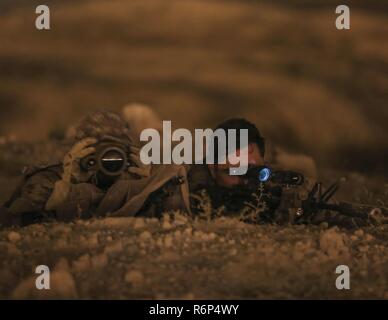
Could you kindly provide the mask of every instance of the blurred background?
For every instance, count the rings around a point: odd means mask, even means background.
[[[132,102],[150,104],[164,120],[172,120],[175,127],[199,128],[212,127],[229,117],[245,117],[256,123],[264,135],[286,150],[313,156],[321,169],[346,170],[387,178],[388,125],[388,1],[370,0],[366,1],[296,0],[88,0],[44,1],[51,8],[51,31],[39,31],[35,29],[35,8],[43,1],[25,0],[0,0],[0,136],[11,136],[18,141],[43,141],[61,131],[85,113],[101,109],[120,111],[123,105]],[[348,4],[351,10],[351,31],[340,31],[335,28],[335,7],[340,4]]]

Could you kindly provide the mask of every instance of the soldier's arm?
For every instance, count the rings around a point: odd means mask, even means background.
[[[93,184],[89,183],[70,184],[69,186],[64,186],[65,190],[61,189],[62,185],[58,182],[52,195],[47,203],[46,208],[50,207],[51,210],[55,211],[55,215],[58,220],[65,221],[70,221],[77,218],[88,218],[92,216],[94,210],[98,205],[105,194]],[[64,191],[64,195],[60,193]]]
[[[45,205],[45,210],[50,211],[58,209],[67,199],[68,198],[71,186],[71,183],[67,181],[63,180],[58,180],[60,181],[55,182],[53,190],[48,200]]]
[[[29,224],[37,221],[50,214],[45,208],[46,203],[50,196],[54,187],[55,180],[58,180],[59,175],[54,171],[48,170],[41,171],[28,178],[20,190],[20,193],[8,206],[7,210],[15,222],[14,224]]]
[[[104,194],[98,187],[91,183],[72,183],[65,177],[61,177],[63,178],[55,182],[51,193],[45,205],[45,210],[55,212],[57,219],[68,221],[75,218],[82,218],[89,217],[92,213],[92,211],[102,198]]]
[[[90,146],[98,141],[94,138],[85,138],[75,144],[72,148],[65,156],[63,162],[63,172],[60,180],[56,181],[52,192],[44,208],[49,211],[53,210],[57,210],[68,201],[69,196],[73,187],[73,181],[77,182],[81,182],[84,180],[82,174],[79,163],[80,159],[94,152],[95,148]]]

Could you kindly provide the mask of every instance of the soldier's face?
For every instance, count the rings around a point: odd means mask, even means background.
[[[212,176],[218,186],[226,187],[231,188],[241,185],[245,185],[246,181],[242,176],[234,175],[230,175],[230,168],[239,166],[239,164],[233,165],[227,162],[226,164],[218,164],[217,166],[208,164],[208,166]],[[248,166],[259,166],[264,165],[264,160],[260,153],[258,146],[255,144],[249,144],[248,149]],[[236,151],[239,153],[239,150]]]

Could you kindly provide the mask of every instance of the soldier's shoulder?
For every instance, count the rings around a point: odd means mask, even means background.
[[[187,177],[188,179],[190,191],[193,192],[204,187],[205,186],[212,184],[213,179],[212,178],[209,170],[206,164],[196,164],[190,166]]]
[[[24,179],[28,181],[51,180],[55,180],[61,177],[63,170],[63,168],[61,164],[53,164],[55,165],[33,166],[28,166],[24,168],[23,167],[22,173],[24,177]]]

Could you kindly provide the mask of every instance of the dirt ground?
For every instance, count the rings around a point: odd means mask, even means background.
[[[326,229],[310,226],[252,226],[231,218],[223,218],[212,221],[190,221],[182,216],[176,216],[175,221],[137,218],[109,218],[87,221],[78,221],[69,224],[57,223],[30,226],[22,229],[0,231],[1,266],[0,271],[0,298],[19,298],[144,299],[263,299],[273,298],[288,299],[369,298],[388,299],[388,264],[387,227],[353,231]],[[51,290],[40,291],[35,288],[35,268],[39,265],[48,265],[51,271]],[[344,264],[350,267],[351,290],[336,290],[336,266]]]
[[[289,299],[368,298],[388,299],[388,226],[384,226],[350,231],[322,226],[281,226],[244,224],[235,218],[220,218],[212,221],[192,219],[177,213],[173,215],[166,215],[162,220],[137,218],[109,218],[69,223],[48,223],[0,231],[0,298],[10,299],[21,298],[140,299],[144,298],[157,299],[222,299],[233,298],[240,299],[275,298]],[[43,155],[51,154],[51,160],[61,157],[60,143],[49,144],[12,144],[1,147],[1,200],[3,201],[17,182],[20,169],[27,160],[48,161]],[[35,290],[35,268],[39,265],[47,265],[51,271],[51,289],[46,291]],[[335,285],[337,265],[349,265],[351,290],[337,290]],[[388,188],[377,198],[369,194],[362,200],[385,205],[384,199],[388,199]],[[353,190],[353,194],[368,192],[359,186]]]

